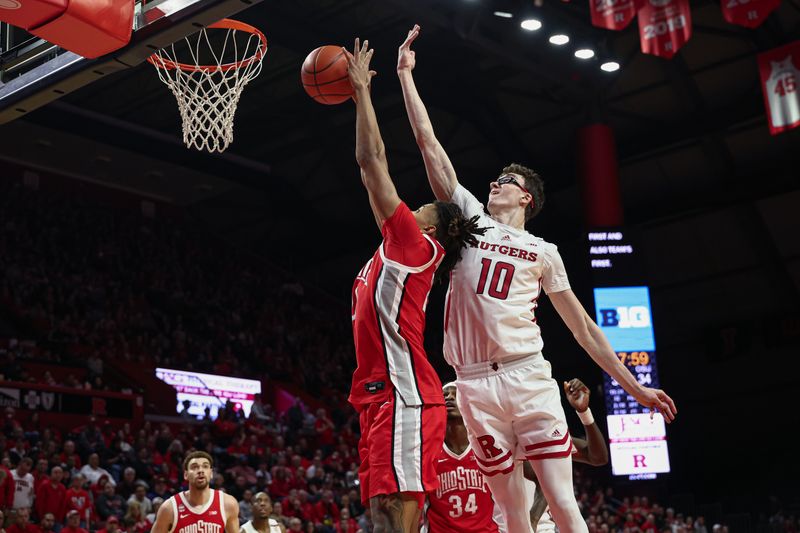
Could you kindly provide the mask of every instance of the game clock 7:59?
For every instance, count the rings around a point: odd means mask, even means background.
[[[628,367],[635,367],[649,365],[651,361],[651,357],[649,351],[633,351],[629,352],[616,352],[622,364]]]

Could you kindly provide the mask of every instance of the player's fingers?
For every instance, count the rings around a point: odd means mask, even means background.
[[[361,51],[362,49],[362,53],[368,53],[369,47],[369,43],[368,39],[363,41]]]
[[[663,396],[663,400],[669,407],[673,415],[677,414],[677,409],[675,404],[671,397],[664,392],[660,391]]]
[[[354,48],[354,53],[353,51],[354,56],[359,57],[360,55],[360,40],[357,36],[355,39]]]
[[[569,387],[569,383],[566,381],[563,382],[563,386],[565,393],[565,394],[569,395],[570,392]]]

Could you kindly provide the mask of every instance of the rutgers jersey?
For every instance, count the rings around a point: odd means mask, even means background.
[[[495,505],[488,487],[485,483],[483,475],[480,471],[474,454],[469,446],[461,455],[456,455],[444,443],[436,467],[439,484],[437,491],[428,494],[428,499],[425,510],[423,532],[428,533],[498,533],[498,526],[493,517]]]
[[[211,489],[211,497],[205,505],[199,508],[192,507],[185,498],[183,491],[169,498],[168,503],[172,507],[173,517],[173,524],[169,533],[224,533],[227,520],[225,513],[224,498],[224,492]]]
[[[430,404],[444,404],[439,378],[427,359],[423,346],[423,334],[425,327],[425,308],[436,270],[445,255],[440,244],[421,232],[413,215],[405,203],[401,203],[393,215],[384,221],[382,228],[384,241],[356,278],[352,293],[352,322],[357,363],[357,368],[354,373],[349,401],[354,405],[388,401],[391,396],[392,390],[396,390],[406,406],[418,406]]]
[[[570,289],[568,277],[556,246],[525,231],[497,222],[484,213],[483,205],[460,184],[452,195],[452,201],[459,205],[466,217],[479,216],[478,226],[488,228],[484,236],[478,236],[477,244],[466,248],[451,275],[446,301],[444,355],[450,365],[456,367],[489,361],[497,361],[541,352],[543,345],[539,327],[536,322],[535,311],[542,289],[549,293]]]

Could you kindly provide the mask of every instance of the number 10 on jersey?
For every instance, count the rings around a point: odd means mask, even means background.
[[[488,258],[481,258],[481,271],[476,291],[478,295],[485,293],[494,298],[504,300],[508,297],[510,287],[515,270],[514,264],[501,261],[495,262]]]

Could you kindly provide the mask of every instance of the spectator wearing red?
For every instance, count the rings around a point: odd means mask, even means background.
[[[646,520],[639,526],[642,533],[658,533],[658,528],[656,524],[656,520],[654,514],[650,513],[646,515]]]
[[[56,524],[55,518],[53,514],[48,512],[43,515],[40,520],[39,526],[42,532],[43,533],[54,533]]]
[[[59,457],[62,464],[62,466],[68,465],[70,458],[73,467],[79,470],[82,466],[82,463],[80,457],[76,452],[76,446],[73,440],[66,440],[63,445],[63,450]]]
[[[631,529],[639,527],[639,522],[633,512],[628,512],[626,515],[624,524],[623,525],[624,528],[629,528]]]
[[[340,514],[340,518],[335,524],[335,529],[336,533],[356,533],[359,529],[356,521],[352,518],[348,509],[346,508],[342,508]]]
[[[4,465],[0,464],[0,509],[8,509],[12,507],[16,488],[16,484],[11,471]]]
[[[90,533],[81,526],[81,515],[77,510],[72,509],[67,512],[67,525],[63,528],[62,528],[60,533]]]
[[[307,492],[301,490],[299,491],[292,491],[289,497],[285,500],[286,504],[282,508],[286,516],[299,518],[304,521],[313,521],[315,514],[314,506],[308,501],[308,496]]]
[[[48,473],[48,463],[47,459],[41,458],[36,462],[36,466],[32,473],[34,477],[34,494],[36,494],[40,485],[46,483],[50,480],[50,476]]]
[[[140,504],[136,500],[128,502],[128,508],[123,520],[127,533],[148,533],[150,530],[153,524],[147,520]]]
[[[338,506],[335,502],[333,492],[330,490],[325,490],[323,493],[322,499],[315,504],[314,509],[314,522],[318,525],[324,525],[329,527],[333,527],[335,523],[340,520],[340,512]]]
[[[76,474],[72,479],[71,487],[66,491],[66,497],[67,519],[69,520],[71,511],[74,511],[78,513],[79,520],[76,526],[81,527],[85,527],[90,521],[93,514],[93,504],[88,492],[83,487],[86,479],[80,474]]]
[[[12,525],[7,529],[7,533],[41,533],[41,529],[37,525],[30,523],[30,508],[19,508],[17,511],[17,523]]]
[[[104,528],[98,530],[97,533],[121,533],[120,527],[119,520],[116,516],[111,516],[106,522]]]
[[[291,481],[289,474],[288,468],[282,466],[278,466],[273,469],[273,479],[271,484],[269,487],[269,491],[270,495],[273,500],[285,498],[288,495],[291,488]]]
[[[331,450],[335,441],[334,436],[334,424],[327,415],[325,408],[319,408],[316,413],[316,418],[314,426],[317,436],[317,443],[327,454]]]
[[[67,490],[62,482],[63,478],[63,469],[59,466],[54,466],[51,470],[50,475],[48,480],[39,485],[36,493],[35,508],[37,516],[42,517],[47,513],[52,513],[55,519],[58,523],[62,523],[65,517],[67,500]]]

